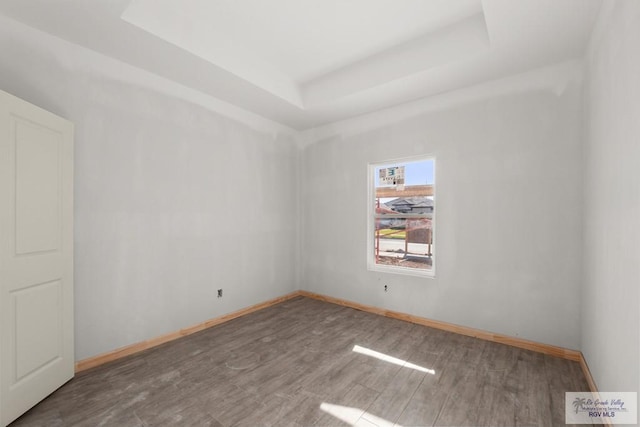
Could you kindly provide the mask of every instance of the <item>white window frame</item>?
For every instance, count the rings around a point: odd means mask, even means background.
[[[437,257],[436,252],[437,248],[436,233],[437,225],[436,213],[437,209],[436,204],[437,183],[436,176],[436,157],[433,155],[420,155],[422,156],[409,157],[369,163],[368,168],[367,227],[367,270],[372,271],[423,277],[428,278],[435,278]],[[432,230],[432,264],[430,269],[424,269],[377,264],[375,258],[375,244],[374,240],[376,215],[375,208],[376,195],[375,180],[376,169],[382,167],[391,167],[399,164],[414,163],[419,162],[432,159],[434,166]]]

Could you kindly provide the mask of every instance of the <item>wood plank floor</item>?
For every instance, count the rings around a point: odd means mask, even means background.
[[[82,373],[16,421],[11,426],[321,426],[564,426],[564,391],[588,391],[588,386],[578,363],[413,324],[307,298],[299,297],[161,346]]]

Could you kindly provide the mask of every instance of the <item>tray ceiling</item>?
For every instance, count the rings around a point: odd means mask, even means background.
[[[79,0],[0,0],[0,13],[57,36],[139,67],[297,130],[303,130],[498,78],[582,56],[600,5],[600,0],[349,0],[180,0],[112,0],[107,2]]]

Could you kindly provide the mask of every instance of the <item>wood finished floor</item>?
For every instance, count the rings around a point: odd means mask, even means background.
[[[383,317],[307,298],[299,297],[187,337],[79,374],[75,378],[16,421],[11,426],[327,426],[564,426],[564,392],[589,390],[578,363]]]

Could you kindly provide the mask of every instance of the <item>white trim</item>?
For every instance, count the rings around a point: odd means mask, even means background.
[[[436,176],[437,167],[436,156],[431,153],[423,155],[399,158],[377,162],[369,162],[367,165],[367,180],[368,184],[367,203],[367,270],[370,271],[423,277],[426,278],[436,278],[436,273],[437,246],[436,235],[437,224],[436,213],[437,209],[436,204],[437,181]],[[434,176],[433,189],[434,187],[433,204],[434,207],[432,217],[432,264],[429,270],[413,268],[384,265],[375,263],[374,254],[374,235],[375,227],[374,220],[376,216],[372,202],[375,200],[375,169],[387,165],[395,165],[399,163],[414,163],[426,160],[433,160]]]
[[[435,268],[434,266],[429,270],[415,268],[401,267],[388,265],[376,264],[375,262],[371,262],[371,256],[368,260],[368,271],[383,273],[397,274],[402,275],[413,276],[432,279],[435,278]],[[435,262],[435,256],[434,258],[434,264]]]

